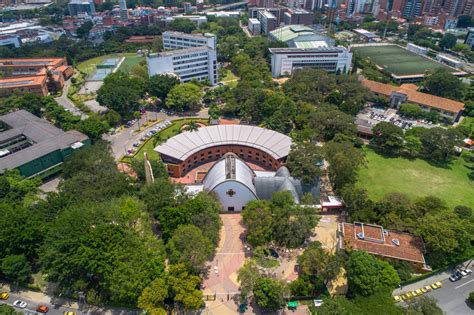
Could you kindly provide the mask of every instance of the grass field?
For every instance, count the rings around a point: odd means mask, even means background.
[[[351,49],[364,58],[370,58],[375,64],[389,72],[399,76],[408,75],[423,74],[428,70],[435,70],[440,68],[444,68],[452,71],[453,69],[418,55],[401,47],[394,45],[387,46],[377,46],[355,47]]]
[[[377,201],[387,193],[392,192],[399,192],[404,193],[413,198],[429,195],[433,195],[445,200],[450,207],[454,207],[457,205],[464,205],[474,207],[474,182],[469,180],[468,176],[469,170],[464,157],[471,153],[466,152],[460,157],[455,159],[449,167],[445,168],[434,167],[424,160],[418,159],[411,160],[399,157],[395,158],[386,158],[374,152],[373,150],[366,148],[367,168],[362,168],[359,172],[357,186],[368,190],[369,196]]]
[[[129,72],[133,66],[138,64],[143,60],[145,60],[145,57],[138,56],[134,55],[136,56],[127,56],[126,58],[121,65],[119,69],[120,70],[125,72]]]
[[[218,80],[222,82],[226,85],[230,86],[231,88],[235,88],[237,85],[239,78],[230,70],[226,70],[225,74],[223,77],[219,78],[221,80]]]
[[[105,60],[111,58],[117,58],[126,57],[126,61],[125,59],[121,66],[122,67],[127,62],[134,62],[138,63],[141,61],[136,61],[136,59],[141,58],[143,57],[139,57],[134,53],[121,53],[119,54],[111,54],[103,56],[101,56],[90,59],[78,64],[77,67],[78,70],[88,75],[92,73],[96,70],[96,65],[100,64]]]

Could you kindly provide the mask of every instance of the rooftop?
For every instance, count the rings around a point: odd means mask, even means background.
[[[173,35],[182,37],[199,38],[206,39],[211,37],[215,37],[215,35],[211,33],[206,33],[200,34],[202,33],[196,33],[190,34],[181,32],[171,31],[165,31],[164,33],[163,31],[163,36],[169,35]]]
[[[464,109],[464,104],[460,102],[445,98],[425,93],[419,92],[413,89],[412,85],[403,84],[399,87],[377,82],[372,80],[362,79],[361,84],[368,88],[373,92],[387,96],[391,96],[395,92],[407,95],[408,101],[427,106],[436,108],[455,113],[457,113]]]
[[[277,160],[286,157],[290,150],[292,142],[290,137],[274,131],[258,127],[245,125],[218,125],[216,126],[203,127],[194,132],[187,131],[169,139],[164,143],[154,149],[159,153],[183,161],[193,154],[204,149],[220,145],[241,145],[255,148],[263,151],[270,155]]]
[[[149,54],[148,57],[151,58],[156,58],[169,56],[173,56],[184,55],[193,52],[205,51],[209,51],[211,50],[209,47],[205,46],[200,46],[196,47],[193,47],[168,51],[164,51],[157,53]]]
[[[22,67],[20,66],[29,67],[33,66],[35,67],[48,66],[52,66],[57,67],[60,63],[64,62],[64,58],[8,58],[4,59],[0,59],[0,67]]]
[[[11,128],[0,133],[0,143],[22,136],[26,137],[32,145],[23,149],[0,158],[0,173],[7,169],[13,169],[57,150],[61,150],[71,146],[76,143],[86,140],[87,136],[77,131],[64,131],[54,126],[44,119],[39,118],[28,112],[23,110],[19,110],[2,116],[0,116],[0,120]]]
[[[328,52],[326,53],[335,52],[342,52],[346,51],[346,48],[342,47],[317,47],[315,48],[269,48],[269,50],[273,55],[273,53],[277,54],[302,53],[317,53]]]
[[[296,40],[299,38],[308,37],[310,38],[306,40],[321,40],[328,41],[328,37],[318,34],[310,27],[302,25],[288,25],[276,29],[270,32],[271,36],[275,38],[280,41],[286,42],[292,40]]]
[[[425,264],[423,252],[424,247],[422,239],[420,237],[407,233],[396,231],[386,230],[381,226],[357,222],[352,223],[342,223],[341,226],[344,245],[355,250],[363,250],[369,253],[383,257],[390,258]]]
[[[18,77],[4,78],[0,78],[0,89],[3,88],[17,87],[26,86],[37,85],[41,85],[46,81],[46,77],[44,76],[30,76],[28,77]]]

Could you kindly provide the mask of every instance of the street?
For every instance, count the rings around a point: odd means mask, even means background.
[[[49,297],[39,293],[28,291],[23,294],[16,294],[9,292],[10,296],[7,300],[0,300],[0,303],[7,304],[13,307],[13,302],[19,299],[27,303],[27,307],[24,309],[14,307],[16,311],[19,311],[25,314],[41,314],[36,312],[37,305],[45,305],[49,308],[48,315],[63,315],[65,312],[70,311],[74,312],[78,315],[92,315],[99,314],[122,315],[137,315],[141,311],[137,310],[113,308],[108,309],[84,306],[80,307],[76,302],[71,303],[71,300],[69,300],[58,298],[52,298],[48,304]],[[34,293],[36,302],[31,299],[25,297],[25,295],[30,295]]]
[[[437,290],[434,290],[425,294],[426,296],[430,296],[436,299],[439,307],[448,315],[455,315],[474,314],[474,305],[468,304],[467,299],[470,292],[474,291],[474,275],[469,276],[456,282],[452,282],[448,280],[441,282],[443,283],[443,287]]]
[[[56,102],[61,106],[65,108],[68,111],[77,116],[81,116],[81,119],[86,119],[88,116],[78,109],[71,100],[69,100],[67,96],[71,82],[71,80],[67,80],[64,84],[63,90],[61,96],[55,98]]]

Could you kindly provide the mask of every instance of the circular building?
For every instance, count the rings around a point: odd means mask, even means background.
[[[276,171],[286,159],[290,151],[292,142],[290,137],[275,131],[254,126],[242,125],[219,125],[215,126],[203,127],[195,131],[187,131],[179,134],[169,139],[164,143],[156,147],[155,151],[161,155],[162,160],[167,166],[170,176],[178,178],[183,176],[197,166],[210,162],[218,160],[227,153],[233,153],[243,160],[249,162],[259,165],[265,169]]]

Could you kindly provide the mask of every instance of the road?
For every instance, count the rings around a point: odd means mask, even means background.
[[[468,304],[467,299],[470,292],[474,291],[474,276],[472,275],[456,282],[452,282],[448,280],[443,282],[443,287],[437,290],[434,290],[424,295],[430,296],[436,299],[439,307],[448,315],[455,315],[474,314],[474,305]]]
[[[55,98],[56,102],[61,106],[72,113],[73,114],[77,116],[81,116],[81,119],[86,119],[88,116],[85,114],[75,106],[73,102],[67,97],[69,88],[72,81],[68,80],[65,83],[61,96]]]
[[[58,299],[52,298],[49,303],[34,301],[30,298],[26,298],[24,294],[15,294],[10,292],[10,297],[6,300],[0,300],[0,303],[7,304],[13,307],[13,302],[19,299],[27,303],[27,307],[24,309],[14,308],[18,311],[28,315],[37,314],[42,314],[36,312],[37,305],[45,305],[49,307],[48,315],[63,315],[65,312],[70,311],[74,312],[78,315],[93,315],[97,314],[118,315],[136,315],[140,314],[140,310],[136,310],[121,308],[99,308],[92,306],[83,305],[80,307],[76,302],[72,303],[64,299]]]

